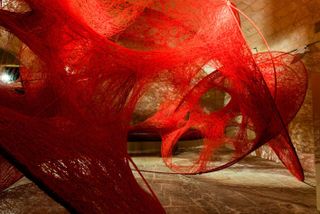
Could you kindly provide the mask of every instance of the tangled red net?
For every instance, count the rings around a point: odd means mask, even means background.
[[[22,176],[16,167],[39,185],[69,210],[81,213],[163,213],[164,209],[154,194],[146,192],[137,183],[130,168],[132,161],[127,152],[127,133],[131,130],[153,130],[162,136],[162,154],[165,164],[177,173],[186,174],[196,174],[223,169],[237,162],[262,145],[268,144],[294,176],[303,181],[303,172],[286,128],[303,103],[307,80],[305,66],[291,55],[279,52],[271,52],[252,54],[240,30],[238,13],[235,7],[227,0],[86,0],[27,0],[15,2],[28,5],[29,9],[22,12],[6,9],[0,10],[0,25],[16,36],[25,44],[20,51],[19,59],[23,67],[20,68],[23,81],[23,94],[4,87],[0,87],[0,144],[2,157],[0,161],[0,190],[4,189]],[[160,96],[162,101],[156,113],[144,121],[134,126],[130,125],[131,117],[137,103],[154,82],[166,83],[168,90]],[[173,149],[183,134],[190,130],[196,130],[203,138],[203,144],[197,159],[189,165],[177,164],[172,159]],[[222,108],[209,111],[200,104],[201,97],[212,88],[221,91],[229,96],[229,100]],[[213,154],[225,144],[232,148],[232,155],[225,161],[212,161]]]

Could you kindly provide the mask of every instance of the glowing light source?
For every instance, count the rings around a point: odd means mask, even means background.
[[[6,84],[8,84],[12,82],[12,80],[11,76],[7,73],[2,73],[0,77],[1,81],[2,82]]]
[[[1,70],[2,70],[0,74],[0,81],[5,84],[9,84],[13,83],[18,80],[20,76],[19,67],[20,66],[14,65],[5,65],[7,66],[3,66]]]

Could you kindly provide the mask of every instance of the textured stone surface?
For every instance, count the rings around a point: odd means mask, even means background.
[[[40,190],[39,191],[38,187],[31,183],[27,183],[29,184],[25,184],[12,188],[11,188],[0,194],[0,214],[12,214],[33,213],[42,214],[46,213],[50,214],[59,213],[69,213],[65,209],[58,204]]]
[[[298,181],[293,177],[279,164],[261,159],[256,157],[247,157],[246,159],[228,169],[214,173],[192,176],[173,175],[149,173],[143,173],[168,213],[187,213],[234,214],[239,213],[254,214],[258,213],[273,214],[289,214],[293,213],[306,214],[316,214],[315,201],[315,188],[311,186],[314,182],[314,178],[307,176],[306,184]],[[64,209],[54,202],[33,184],[26,184],[26,179],[23,183],[0,194],[0,214],[13,213],[67,213]],[[168,171],[168,169],[164,166],[160,157],[135,157],[134,160],[141,169]],[[144,186],[141,178],[134,172],[139,183]]]

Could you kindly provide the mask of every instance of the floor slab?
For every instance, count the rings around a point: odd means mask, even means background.
[[[313,175],[307,173],[306,179],[305,183],[296,180],[281,164],[261,159],[257,157],[248,156],[248,157],[231,167],[221,171],[205,174],[192,176],[174,175],[151,173],[142,173],[157,195],[162,204],[168,213],[186,213],[239,214],[243,213],[248,214],[262,213],[269,214],[277,214],[281,213],[286,214],[294,213],[299,214],[316,214],[316,201]],[[0,214],[14,213],[68,213],[60,205],[55,202],[28,180],[24,178],[21,182],[13,186],[0,194]],[[160,157],[152,156],[148,157],[134,157],[133,159],[140,169],[163,171],[170,171],[164,165]],[[137,172],[133,171],[139,183],[146,188]]]

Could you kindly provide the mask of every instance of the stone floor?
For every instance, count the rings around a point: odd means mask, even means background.
[[[317,213],[315,196],[314,177],[308,174],[305,183],[298,181],[287,172],[280,164],[250,156],[232,167],[218,172],[193,176],[172,175],[149,173],[144,173],[145,177],[156,193],[162,204],[168,213],[190,213],[195,214],[199,213],[226,214],[257,214],[277,214],[281,213],[286,214],[294,213],[299,214],[310,214]],[[20,182],[0,194],[0,214],[35,213],[68,213],[62,207],[53,201],[33,184],[26,179],[22,179]],[[148,169],[167,170],[161,161],[160,157],[151,156],[149,157],[135,157],[134,160],[141,169]],[[136,174],[138,181],[142,183],[142,179]]]

